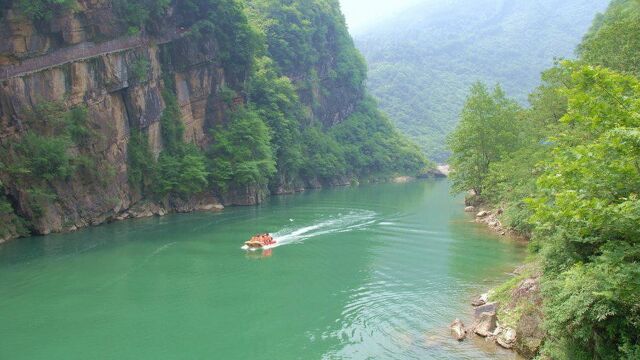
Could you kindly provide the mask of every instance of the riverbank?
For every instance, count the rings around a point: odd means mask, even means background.
[[[219,212],[228,207],[243,206],[255,206],[260,204],[268,197],[287,195],[325,188],[359,186],[360,184],[407,183],[418,180],[441,178],[446,178],[445,174],[435,167],[418,176],[376,176],[360,179],[355,179],[346,177],[324,184],[318,182],[312,183],[307,187],[301,187],[285,191],[275,191],[248,189],[244,194],[234,193],[232,198],[217,196],[211,193],[205,193],[198,196],[192,196],[185,200],[175,197],[169,197],[161,201],[155,201],[144,199],[133,203],[126,207],[83,221],[61,225],[59,231],[29,232],[8,231],[0,235],[0,244],[30,236],[39,236],[54,233],[63,234],[77,231],[84,228],[133,219],[138,219],[154,217],[160,217],[171,214],[201,212]],[[56,228],[52,226],[47,228]]]
[[[546,334],[543,329],[542,296],[540,286],[540,280],[542,273],[540,265],[536,260],[528,259],[525,263],[515,269],[511,274],[511,279],[479,296],[471,302],[474,315],[474,322],[469,331],[504,348],[513,350],[526,359],[533,359],[538,353],[544,341]],[[493,233],[520,242],[529,242],[528,238],[504,225],[500,218],[504,213],[501,208],[494,208],[481,204],[470,202],[467,198],[465,212],[472,214],[474,222],[482,224]],[[460,333],[454,322],[451,329],[456,333]]]

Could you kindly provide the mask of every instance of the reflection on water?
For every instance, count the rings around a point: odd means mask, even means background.
[[[80,359],[97,357],[118,359],[197,358],[250,359],[474,359],[513,358],[512,354],[490,347],[482,350],[471,342],[459,343],[450,337],[448,326],[453,319],[469,313],[468,299],[505,275],[522,258],[522,247],[498,241],[470,221],[462,211],[461,200],[450,197],[448,183],[442,180],[401,185],[390,184],[326,190],[271,199],[259,207],[228,209],[219,214],[190,214],[118,223],[69,234],[19,240],[0,247],[0,336],[3,340],[0,358],[23,359]],[[271,232],[282,246],[254,252],[238,249],[253,233]]]

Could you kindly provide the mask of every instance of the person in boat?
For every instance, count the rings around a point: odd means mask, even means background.
[[[265,234],[260,234],[253,236],[249,242],[258,243],[263,246],[265,246],[270,245],[275,243],[272,236],[268,233],[263,233]]]
[[[272,243],[272,239],[269,233],[264,233],[266,234],[263,234],[261,238],[262,238],[262,242],[264,245],[268,245]]]

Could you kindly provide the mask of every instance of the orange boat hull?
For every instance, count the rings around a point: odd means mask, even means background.
[[[272,245],[276,243],[274,239],[271,236],[267,239],[262,239],[258,237],[253,237],[252,239],[246,242],[245,243],[246,246],[253,249],[262,248],[262,247]]]

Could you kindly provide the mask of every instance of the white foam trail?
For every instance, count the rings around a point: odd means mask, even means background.
[[[328,219],[320,221],[314,224],[295,229],[290,228],[286,228],[277,232],[272,235],[276,243],[262,248],[263,249],[270,249],[289,244],[302,242],[313,237],[335,233],[342,233],[352,231],[363,228],[374,223],[376,214],[374,211],[354,210],[345,215],[341,213],[336,217],[331,217]],[[246,245],[241,248],[247,250],[257,250],[255,249],[249,249]]]

